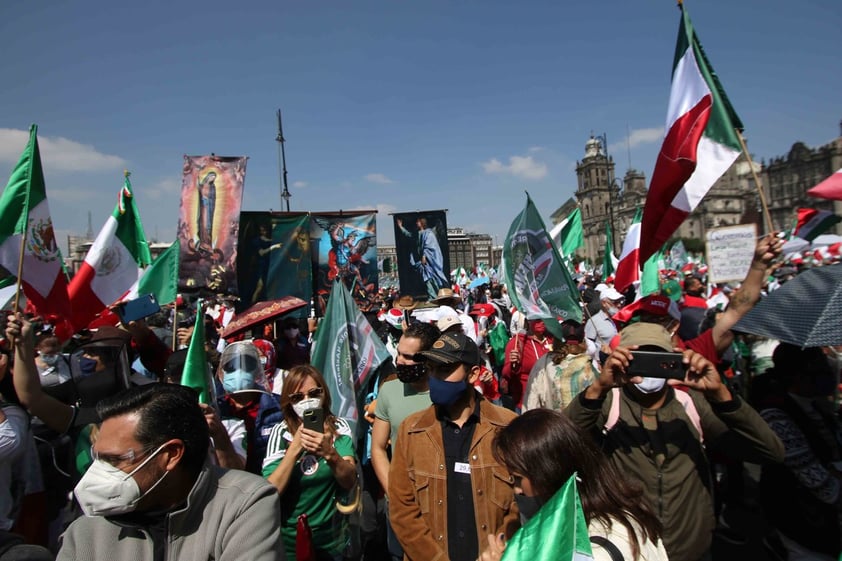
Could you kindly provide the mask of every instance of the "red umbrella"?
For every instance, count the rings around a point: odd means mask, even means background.
[[[274,300],[262,302],[255,304],[243,312],[234,316],[222,333],[223,338],[231,337],[253,326],[270,321],[289,312],[308,305],[305,301],[299,298],[292,296],[288,296]]]
[[[808,195],[813,197],[834,200],[842,200],[842,168],[829,177],[812,188],[807,191]]]

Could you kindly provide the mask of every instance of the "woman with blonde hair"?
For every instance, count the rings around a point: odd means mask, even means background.
[[[299,515],[306,514],[312,533],[312,540],[318,559],[340,559],[350,535],[342,517],[336,517],[336,495],[355,486],[357,475],[351,430],[347,422],[331,413],[331,397],[322,374],[310,365],[293,366],[285,380],[280,397],[284,420],[272,428],[262,473],[281,495],[282,535],[288,559],[296,559],[296,538]]]

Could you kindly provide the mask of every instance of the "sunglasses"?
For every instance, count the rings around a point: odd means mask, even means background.
[[[296,404],[306,398],[318,398],[322,396],[324,392],[324,388],[318,387],[317,388],[313,388],[307,391],[306,394],[302,392],[297,392],[289,394],[289,399],[292,404]]]

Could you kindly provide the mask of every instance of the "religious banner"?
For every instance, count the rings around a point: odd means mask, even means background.
[[[372,311],[377,305],[376,300],[378,289],[378,274],[376,244],[376,211],[334,212],[311,214],[310,238],[313,272],[313,298],[316,315],[323,317],[334,281],[342,279],[362,313]]]
[[[205,289],[218,294],[237,294],[236,260],[239,219],[246,168],[247,157],[184,156],[182,191],[177,236],[180,242],[179,287],[185,289]]]
[[[450,265],[447,235],[446,211],[442,210],[394,214],[395,237],[400,289],[401,295],[409,295],[421,300],[428,300],[436,298],[439,289],[450,286],[448,275]]]
[[[237,308],[240,312],[258,302],[277,299],[287,296],[295,296],[309,303],[312,296],[312,271],[310,245],[310,217],[308,213],[247,212],[240,213],[239,237],[237,255],[237,276],[240,299]],[[303,318],[307,311],[306,307],[299,311]]]

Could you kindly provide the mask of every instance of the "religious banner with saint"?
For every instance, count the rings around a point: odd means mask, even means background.
[[[238,294],[236,271],[237,242],[240,212],[246,169],[247,157],[193,156],[184,155],[182,191],[177,236],[181,247],[179,274],[179,287],[189,289],[203,289],[220,294]]]
[[[255,212],[245,211],[240,213],[240,225],[237,258],[237,274],[240,299],[237,308],[240,312],[258,302],[278,299],[287,296],[295,296],[309,303],[312,296],[312,271],[310,245],[310,215],[305,213]],[[306,316],[306,307],[299,311]]]
[[[362,313],[375,310],[378,288],[378,274],[376,244],[376,211],[356,211],[351,213],[339,211],[311,214],[310,238],[313,270],[313,297],[316,314],[320,317],[324,315],[333,284],[338,279],[342,279]]]
[[[450,268],[447,234],[446,211],[442,210],[394,214],[396,253],[401,295],[409,295],[421,300],[430,300],[436,298],[439,289],[451,286],[449,278]]]

